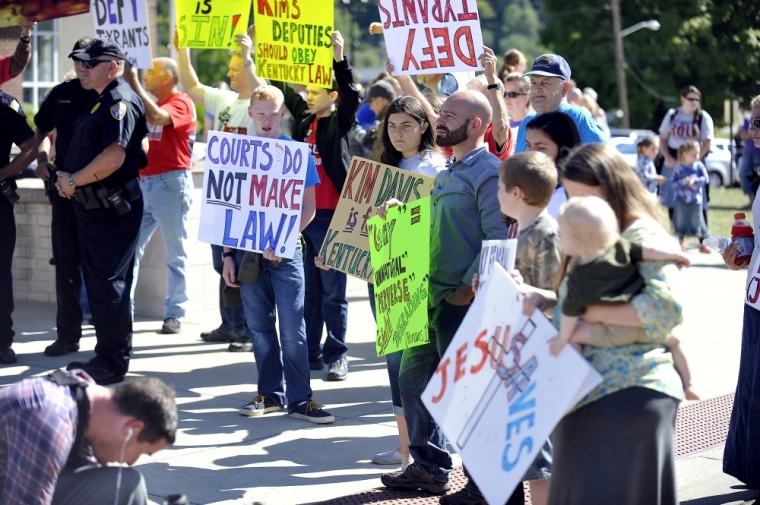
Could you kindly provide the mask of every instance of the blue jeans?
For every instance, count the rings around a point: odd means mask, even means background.
[[[314,259],[319,253],[334,213],[334,210],[317,210],[315,217],[302,233],[306,244],[306,253],[304,259],[304,269],[306,284],[304,311],[309,357],[314,360],[321,354],[325,363],[330,363],[346,356],[347,348],[346,340],[348,303],[346,295],[347,274],[334,270],[325,271],[315,266]],[[324,345],[320,348],[324,326],[328,329]]]
[[[385,355],[386,359],[394,415],[399,416],[404,416],[404,412],[399,383],[399,377],[403,351],[399,351],[391,353]],[[368,283],[368,292],[370,305],[373,317],[376,321],[376,313],[373,284]]]
[[[240,282],[240,287],[247,324],[252,334],[253,349],[258,375],[258,393],[270,397],[280,405],[285,405],[286,395],[283,382],[287,382],[287,399],[288,411],[292,412],[299,405],[310,400],[312,396],[304,318],[304,281],[302,251],[298,247],[292,260],[284,259],[278,264],[262,258],[257,283]],[[238,249],[235,259],[238,269],[245,252]],[[277,316],[279,316],[279,341],[276,329]]]
[[[222,321],[218,331],[229,333],[233,333],[239,336],[244,335],[250,338],[250,331],[247,326],[246,323],[243,305],[228,307],[224,306],[224,299],[223,294],[226,283],[222,277],[223,265],[222,255],[224,247],[212,244],[211,248],[213,265],[214,269],[220,276],[219,292],[219,308]]]
[[[750,195],[753,194],[752,189],[752,184],[749,179],[749,176],[752,172],[754,166],[760,164],[760,154],[753,155],[743,155],[741,158],[740,172],[739,173],[741,186],[743,190],[744,194]]]
[[[141,177],[140,185],[145,203],[136,252],[133,277],[130,296],[132,314],[134,314],[134,299],[140,262],[148,242],[159,225],[167,253],[166,263],[169,271],[168,286],[168,294],[164,302],[164,318],[172,318],[180,321],[184,318],[188,304],[187,286],[186,277],[188,261],[186,249],[188,240],[187,225],[193,190],[192,175],[189,170],[177,170],[157,175]]]
[[[404,350],[402,358],[399,380],[402,401],[410,439],[410,453],[422,472],[429,477],[448,482],[448,476],[453,466],[451,457],[446,448],[446,440],[442,430],[432,417],[421,400],[421,395],[428,383],[466,314],[470,306],[454,306],[444,301],[429,311],[429,343]]]

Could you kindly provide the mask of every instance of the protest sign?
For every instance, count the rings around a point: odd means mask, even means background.
[[[478,289],[482,289],[486,280],[490,274],[494,264],[497,263],[503,267],[508,273],[514,270],[516,257],[517,239],[506,239],[504,240],[483,240],[478,275]]]
[[[370,258],[367,221],[375,215],[375,209],[391,198],[395,198],[405,203],[429,196],[432,189],[434,178],[418,174],[358,157],[353,157],[339,201],[324,241],[320,248],[319,254],[325,258],[326,265],[332,268],[372,283],[372,265]]]
[[[126,61],[136,68],[152,68],[152,55],[146,4],[146,0],[126,0],[115,2],[108,0],[92,0],[90,9],[93,18],[96,37],[101,38],[109,38],[118,44],[123,50],[126,56]]]
[[[179,48],[212,49],[241,49],[234,41],[234,35],[247,33],[250,18],[251,0],[175,0]]]
[[[10,0],[0,0],[0,28],[5,27],[16,27],[22,20],[43,21],[81,14],[89,12],[90,7],[90,0],[71,0],[63,2],[59,0],[38,0],[34,1]]]
[[[483,69],[477,57],[483,53],[483,44],[477,7],[477,0],[456,0],[415,2],[411,0],[377,0],[388,55],[396,75],[409,75],[439,73],[467,72]]]
[[[496,263],[482,293],[478,294],[422,396],[424,404],[462,457],[464,464],[490,505],[502,505],[509,498],[558,422],[573,405],[601,382],[601,377],[572,346],[566,346],[556,358],[550,355],[547,341],[557,335],[557,330],[538,309],[529,318],[524,315],[518,287],[504,269]]]
[[[430,220],[430,197],[389,209],[384,220],[377,215],[368,222],[369,240],[372,262],[376,267],[373,273],[377,328],[377,352],[379,356],[423,344],[428,342],[428,284],[430,264],[429,242]]]
[[[298,2],[294,0],[257,0],[254,12],[254,21],[256,28],[256,46],[253,51],[256,62],[256,72],[259,77],[280,81],[331,88],[332,84],[333,49],[331,39],[334,28],[334,0],[310,0],[306,2]]]
[[[272,248],[278,257],[293,258],[297,244],[304,187],[310,153],[308,145],[298,142],[211,131],[208,134],[208,144],[202,192],[202,200],[199,236],[200,241],[233,248],[262,252],[268,247]]]

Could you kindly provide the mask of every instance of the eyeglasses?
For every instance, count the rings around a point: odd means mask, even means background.
[[[519,96],[524,96],[528,94],[526,93],[522,93],[511,91],[505,93],[505,96],[511,98],[509,99],[513,99]]]
[[[760,117],[754,117],[750,119],[750,126],[756,129],[760,129]]]
[[[683,97],[687,100],[691,102],[694,102],[699,103],[700,101],[700,99],[699,98],[689,97]]]
[[[85,69],[91,69],[102,63],[110,63],[110,60],[77,60],[82,66]]]

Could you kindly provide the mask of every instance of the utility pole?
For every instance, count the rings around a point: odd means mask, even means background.
[[[621,25],[620,0],[611,0],[611,7],[613,18],[613,27],[615,39],[615,50],[616,70],[618,85],[619,103],[619,107],[623,114],[622,121],[622,127],[626,129],[630,128],[630,122],[625,71],[624,66],[623,38]]]

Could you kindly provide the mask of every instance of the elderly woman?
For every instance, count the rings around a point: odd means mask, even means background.
[[[674,454],[675,421],[678,405],[684,394],[681,380],[674,367],[672,356],[662,343],[681,321],[682,308],[678,291],[680,273],[676,265],[660,262],[645,262],[638,266],[646,287],[627,304],[588,307],[581,324],[592,324],[591,331],[604,333],[608,325],[643,327],[652,343],[612,348],[584,347],[583,355],[602,376],[603,382],[561,420],[551,437],[555,448],[549,505],[625,504],[630,505],[677,505]],[[616,214],[623,237],[633,241],[673,241],[663,226],[654,197],[647,192],[633,171],[613,148],[600,144],[588,144],[577,148],[567,157],[562,166],[563,183],[568,197],[597,196],[607,201]],[[560,308],[566,292],[566,277],[561,280],[556,298],[545,292],[536,292],[528,298],[543,309],[553,304]]]
[[[749,267],[744,309],[741,356],[738,381],[724,454],[723,471],[743,482],[751,489],[760,489],[760,421],[757,414],[760,409],[760,348],[757,343],[760,337],[760,256],[760,199],[755,198],[752,209],[753,223],[755,227],[754,248],[750,262],[737,263],[737,245],[732,243],[724,252],[723,258],[728,268],[738,270]],[[751,100],[752,108],[749,131],[754,146],[760,147],[760,95]]]

